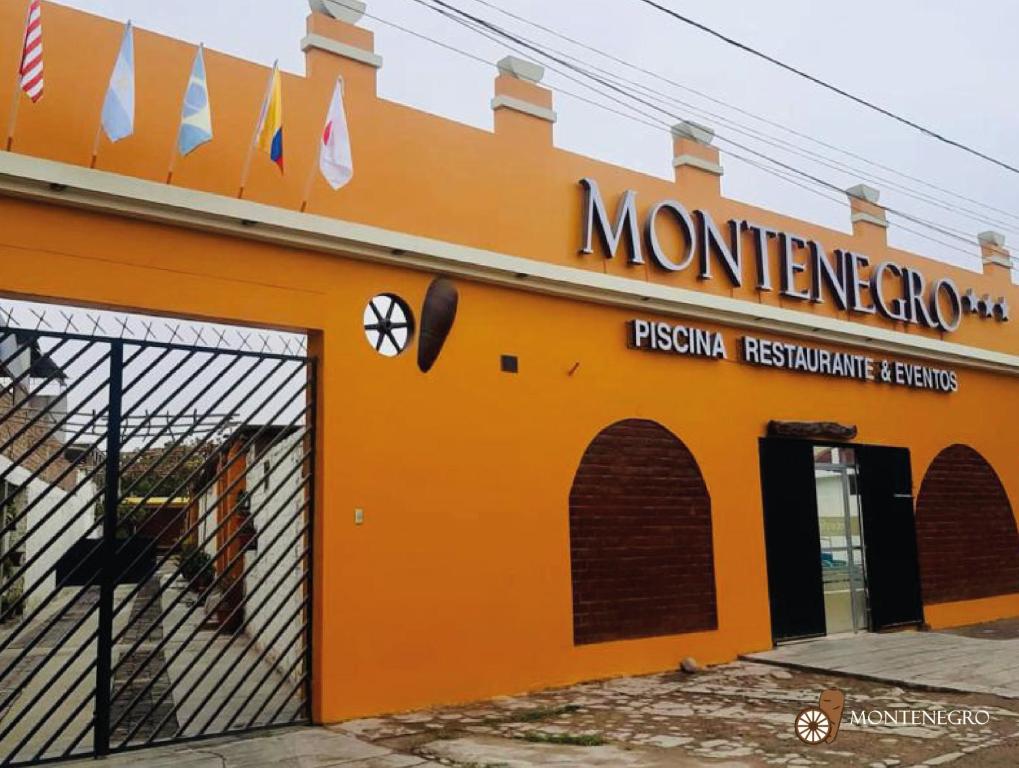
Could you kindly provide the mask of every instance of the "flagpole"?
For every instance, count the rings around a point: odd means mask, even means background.
[[[14,80],[14,86],[9,117],[7,134],[5,146],[6,151],[10,152],[12,148],[20,104],[21,85],[22,73],[21,71],[25,54],[25,44],[31,11],[31,0],[28,7],[22,39],[22,44],[21,58],[19,58]]]
[[[267,114],[269,101],[275,81],[276,74],[278,70],[278,60],[274,63],[273,72],[270,78],[263,101],[262,106],[251,140],[243,168],[238,194],[238,200],[243,198],[246,186],[249,179],[250,171],[257,140]]]
[[[177,157],[178,156],[176,142],[175,142],[170,161],[166,180],[166,184],[169,185],[172,183]]]
[[[257,138],[261,124],[261,119],[252,138],[244,164],[242,171],[241,179],[237,199],[243,199],[244,194],[249,175]]]
[[[312,191],[316,173],[319,169],[320,162],[320,158],[313,158],[313,160],[307,182],[305,186],[300,209],[301,214],[305,212],[310,201],[310,195]],[[323,126],[327,125],[330,118],[330,111],[332,106],[331,101],[327,108]],[[344,92],[344,81],[342,77],[337,77],[337,87],[339,87],[341,94]],[[320,139],[320,145],[319,152],[322,152],[321,145],[322,139]]]
[[[166,184],[171,185],[178,156],[180,133],[181,129],[178,125],[178,132],[174,137],[171,151],[171,155],[168,166],[168,172],[166,180]],[[187,88],[185,90],[185,100],[187,96],[187,91],[190,87],[190,75]]]
[[[97,128],[94,141],[93,146],[90,164],[90,169],[95,169],[101,141],[102,125],[102,116],[100,116],[100,122]]]
[[[300,211],[302,213],[306,212],[314,182],[318,163],[313,161],[304,190]]]
[[[15,87],[11,104],[5,150],[9,152],[12,150],[14,135],[16,127],[20,101],[21,89],[20,84],[21,76],[20,67],[16,77]]]

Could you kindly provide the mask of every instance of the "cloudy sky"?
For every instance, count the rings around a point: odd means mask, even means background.
[[[907,222],[890,230],[893,244],[977,269],[975,234],[988,228],[1004,232],[1013,244],[1019,243],[1019,176],[921,135],[669,18],[637,0],[447,0],[536,42],[636,81],[658,93],[668,113],[619,101],[550,72],[546,83],[558,88],[556,142],[561,147],[671,179],[671,140],[665,131],[587,104],[563,90],[633,113],[641,121],[667,124],[686,116],[716,127],[720,135],[844,188],[863,180],[881,189],[887,206],[932,222],[955,235]],[[1019,24],[1019,3],[993,0],[968,5],[951,0],[859,0],[837,3],[808,0],[713,0],[660,0],[663,4],[926,126],[1012,164],[1019,165],[1019,115],[1015,100],[1019,52],[1012,39]],[[490,127],[491,64],[469,59],[392,27],[400,25],[491,62],[510,52],[507,44],[496,44],[424,7],[425,0],[368,0],[368,17],[361,24],[376,31],[376,50],[386,58],[380,77],[381,96],[474,125]],[[66,4],[118,20],[132,19],[140,26],[268,64],[278,57],[290,72],[304,71],[299,45],[308,9],[307,0],[60,0]],[[848,231],[849,215],[843,196],[799,179],[805,190],[732,156],[735,151],[760,164],[766,160],[722,142],[725,195]],[[502,14],[499,8],[578,40],[590,47],[672,81],[666,83]]]

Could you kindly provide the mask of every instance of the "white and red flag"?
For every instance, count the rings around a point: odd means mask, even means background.
[[[347,184],[353,176],[353,165],[350,139],[343,101],[343,82],[338,79],[326,121],[320,148],[320,170],[333,189],[337,190]]]
[[[44,77],[41,8],[41,0],[30,0],[24,42],[20,70],[20,87],[33,102],[37,102],[42,98],[44,89]]]

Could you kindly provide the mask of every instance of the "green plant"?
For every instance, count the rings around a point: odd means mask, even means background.
[[[203,549],[198,548],[192,544],[186,542],[181,548],[179,556],[182,576],[190,582],[194,580],[201,581],[212,576],[212,571],[211,567],[212,559]]]
[[[576,705],[563,705],[552,707],[539,707],[521,712],[516,717],[511,719],[521,722],[535,722],[573,713],[579,711],[580,707]]]
[[[589,747],[596,746],[601,746],[605,744],[603,737],[599,734],[581,734],[577,735],[569,734],[560,734],[537,732],[521,734],[518,738],[528,742],[535,743],[566,745]]]

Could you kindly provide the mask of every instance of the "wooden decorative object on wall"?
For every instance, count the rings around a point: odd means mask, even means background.
[[[844,425],[834,422],[805,422],[772,420],[767,424],[767,437],[783,437],[818,440],[832,440],[843,441],[856,439],[858,431],[856,425]]]
[[[432,368],[439,356],[455,321],[458,305],[458,292],[453,282],[445,278],[437,278],[431,284],[427,292],[421,313],[420,334],[418,348],[418,364],[421,372],[427,372]]]

